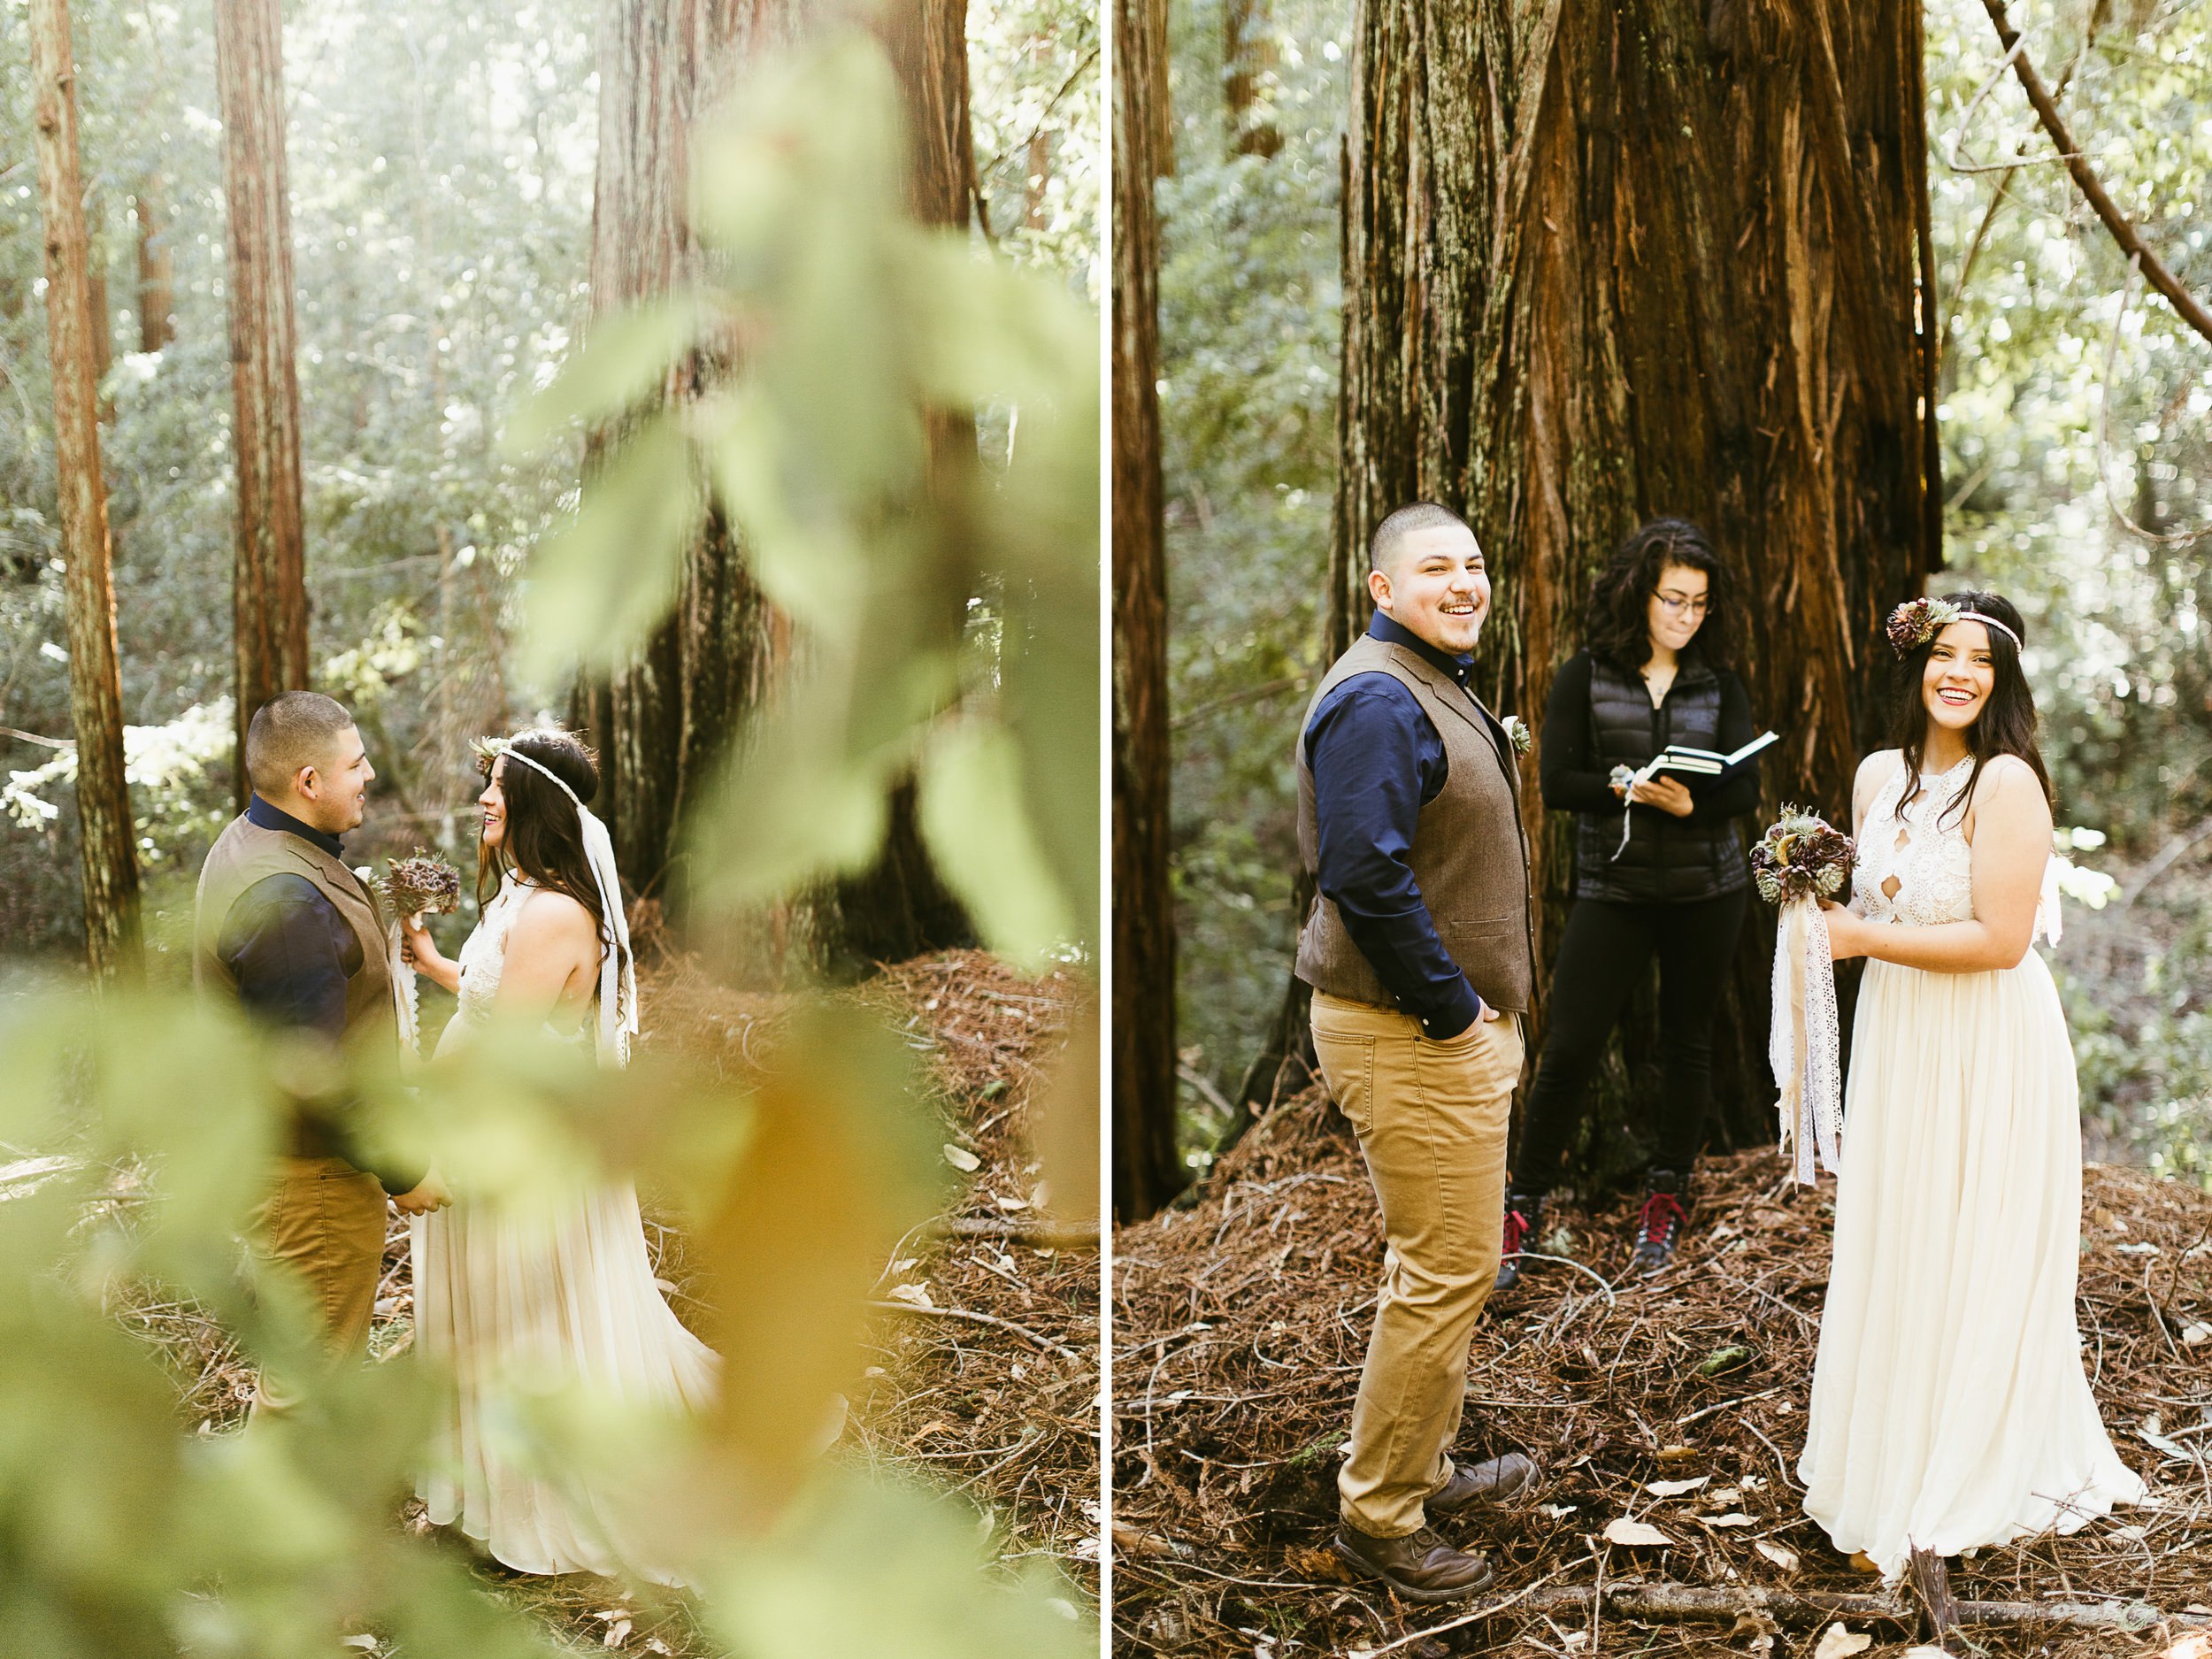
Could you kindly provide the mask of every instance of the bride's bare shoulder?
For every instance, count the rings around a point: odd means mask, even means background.
[[[530,894],[518,910],[510,937],[510,949],[516,945],[548,947],[576,942],[596,942],[597,926],[588,909],[570,895],[541,887]]]
[[[1855,806],[1863,810],[1888,781],[1901,770],[1903,763],[1901,751],[1895,749],[1886,749],[1870,753],[1860,762],[1855,779],[1853,795]]]

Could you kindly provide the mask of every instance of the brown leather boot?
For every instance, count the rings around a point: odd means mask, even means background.
[[[1448,1484],[1425,1501],[1425,1509],[1431,1513],[1450,1514],[1473,1507],[1502,1504],[1521,1495],[1534,1483],[1539,1471],[1533,1460],[1521,1453],[1512,1453],[1473,1465],[1458,1464]]]
[[[1438,1603],[1470,1598],[1486,1589],[1494,1579],[1494,1571],[1485,1558],[1451,1547],[1427,1527],[1395,1540],[1374,1538],[1340,1523],[1332,1546],[1336,1555],[1363,1578],[1381,1579],[1401,1598],[1420,1603]]]

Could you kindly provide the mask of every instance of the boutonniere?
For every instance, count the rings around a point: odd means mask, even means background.
[[[1527,756],[1532,748],[1532,738],[1527,725],[1518,716],[1508,716],[1501,722],[1516,756]]]

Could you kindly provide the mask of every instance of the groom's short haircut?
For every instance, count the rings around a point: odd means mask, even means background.
[[[326,695],[303,690],[283,692],[257,710],[250,724],[246,740],[246,766],[254,791],[271,802],[288,793],[300,769],[328,764],[336,737],[356,723],[344,706]]]
[[[1448,508],[1434,503],[1418,502],[1402,507],[1387,516],[1375,530],[1370,544],[1370,569],[1388,572],[1393,568],[1400,543],[1409,535],[1422,531],[1454,527],[1472,531],[1464,519]]]

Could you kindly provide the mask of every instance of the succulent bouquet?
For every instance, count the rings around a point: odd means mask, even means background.
[[[375,887],[392,911],[387,927],[388,960],[404,1063],[411,1064],[419,1051],[419,1008],[416,971],[405,954],[402,933],[402,920],[431,913],[448,913],[457,908],[461,882],[457,870],[419,847],[409,857],[388,860],[385,874],[375,879]]]
[[[1801,900],[1832,899],[1841,890],[1855,863],[1856,849],[1854,841],[1815,814],[1786,803],[1779,818],[1749,854],[1754,879],[1761,896],[1770,903],[1785,904]]]
[[[397,916],[412,918],[426,913],[448,913],[455,910],[459,901],[460,879],[458,870],[418,847],[409,857],[388,860],[386,873],[376,880],[378,890]]]

